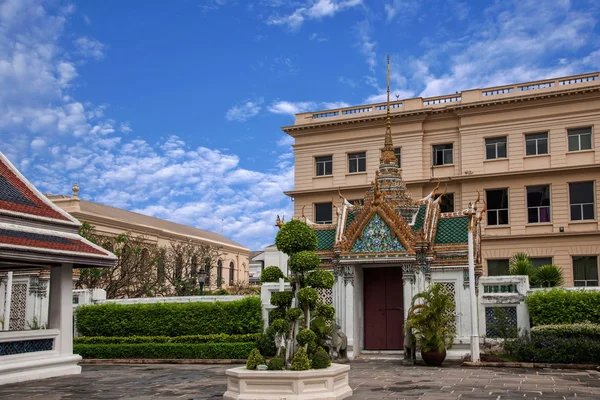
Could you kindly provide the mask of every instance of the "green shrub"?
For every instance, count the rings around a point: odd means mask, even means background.
[[[213,335],[197,335],[170,337],[166,336],[137,336],[115,337],[104,337],[100,336],[88,337],[83,336],[72,339],[75,344],[129,344],[152,343],[176,343],[189,344],[212,343],[228,343],[255,342],[262,334],[245,334],[237,335],[215,334]]]
[[[274,308],[276,309],[272,309],[269,313],[269,321],[271,325],[275,320],[279,319],[283,319],[286,317],[286,313],[285,309],[281,308]]]
[[[274,320],[271,326],[275,331],[276,332],[281,333],[285,333],[289,329],[289,325],[287,321],[283,319],[276,319],[278,320]]]
[[[163,303],[124,305],[110,303],[99,305],[89,305],[78,307],[76,313],[78,332],[84,336],[178,336],[220,334],[220,333],[233,334],[260,333],[262,329],[261,304],[260,298],[252,296],[241,300],[226,302]]]
[[[319,347],[312,360],[311,364],[313,369],[323,369],[329,367],[331,364],[331,359],[328,353],[321,347]]]
[[[536,272],[536,281],[543,287],[553,287],[562,285],[564,281],[563,274],[561,267],[552,264],[548,264],[539,267]]]
[[[296,337],[297,342],[300,346],[304,346],[306,344],[314,342],[316,339],[316,335],[312,330],[308,329],[304,329],[300,331],[299,331]]]
[[[272,282],[279,282],[279,279],[284,277],[283,273],[279,267],[275,266],[268,266],[262,271],[260,279],[261,283]]]
[[[288,265],[291,271],[296,273],[300,273],[310,271],[316,269],[321,263],[321,258],[315,253],[311,251],[302,251],[291,255],[288,261]]]
[[[285,364],[282,358],[277,356],[275,356],[267,363],[268,370],[284,370],[285,368]]]
[[[286,320],[292,322],[292,321],[296,321],[302,318],[304,314],[302,310],[299,308],[293,308],[289,310],[288,310],[286,314]]]
[[[258,365],[262,365],[266,363],[264,358],[260,353],[258,349],[254,348],[250,353],[247,360],[246,367],[249,370],[255,370]]]
[[[531,330],[531,337],[542,339],[550,337],[559,338],[586,338],[600,341],[600,324],[582,323],[579,324],[548,325],[535,326]]]
[[[317,303],[319,299],[319,295],[317,290],[313,288],[303,288],[298,291],[298,300],[301,305],[304,306],[308,305],[312,309]]]
[[[529,338],[525,336],[511,341],[505,344],[505,350],[508,346],[512,357],[519,361],[530,362],[557,363],[582,364],[596,364],[600,363],[600,342],[596,339],[577,337],[563,338],[565,337],[544,337],[536,335]]]
[[[600,291],[572,290],[567,290],[555,288],[550,290],[539,290],[527,296],[526,300],[532,324],[532,326],[558,324],[570,324],[588,322],[600,324]]]
[[[315,270],[309,274],[306,283],[310,286],[314,288],[318,288],[329,289],[333,287],[335,283],[335,278],[331,272],[322,270]]]
[[[256,347],[264,356],[271,357],[275,355],[277,350],[275,344],[275,336],[276,332],[271,325],[266,329],[265,333],[260,335],[256,342]]]
[[[277,249],[288,255],[292,255],[301,251],[312,251],[316,249],[317,245],[317,238],[314,232],[306,223],[299,220],[291,220],[283,225],[279,230],[276,236],[275,242]]]
[[[333,306],[323,303],[321,303],[317,305],[317,315],[322,317],[327,320],[333,320],[333,319],[335,315],[335,309]]]
[[[246,359],[253,348],[255,344],[251,342],[243,343],[205,343],[195,344],[173,343],[147,343],[125,344],[74,344],[74,353],[78,354],[87,359],[91,358],[98,359],[121,359],[134,358],[157,359]]]
[[[271,304],[278,307],[282,308],[286,308],[286,309],[290,307],[293,299],[293,293],[291,292],[287,292],[283,291],[285,292],[278,292],[272,293],[270,301]]]
[[[307,370],[311,368],[311,364],[308,358],[306,350],[302,347],[300,347],[294,356],[291,363],[291,370],[298,371],[302,371]]]

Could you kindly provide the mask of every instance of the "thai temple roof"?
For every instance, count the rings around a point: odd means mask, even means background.
[[[12,260],[16,263],[27,265],[46,262],[55,263],[67,262],[75,265],[88,267],[99,266],[105,267],[114,265],[116,258],[113,254],[81,237],[78,233],[80,222],[55,205],[36,189],[10,162],[4,155],[0,152],[0,260]]]
[[[435,193],[439,188],[439,181],[436,188],[423,199],[414,199],[407,189],[396,160],[392,140],[389,101],[389,59],[388,61],[388,102],[386,132],[378,170],[369,190],[365,194],[363,204],[351,204],[340,193],[339,204],[333,204],[334,212],[338,218],[335,224],[314,224],[304,218],[314,230],[318,240],[317,251],[324,261],[335,258],[349,263],[369,260],[369,262],[406,260],[415,259],[417,252],[426,253],[434,265],[450,266],[455,265],[463,266],[467,264],[468,233],[470,215],[474,215],[472,228],[476,239],[476,263],[479,263],[480,230],[479,223],[485,211],[476,212],[477,199],[474,207],[467,210],[450,213],[441,213],[440,204],[445,193]]]

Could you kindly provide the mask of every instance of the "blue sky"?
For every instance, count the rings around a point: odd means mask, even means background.
[[[276,214],[292,215],[292,203],[282,192],[293,188],[293,155],[290,141],[279,127],[293,124],[295,112],[377,101],[384,99],[386,53],[392,58],[392,92],[403,98],[444,94],[467,89],[600,70],[599,1],[533,0],[480,1],[400,0],[310,0],[100,1],[0,0],[0,149],[43,192],[69,194],[73,181],[80,183],[80,197],[221,233],[254,250],[272,243],[276,230],[274,223]]]

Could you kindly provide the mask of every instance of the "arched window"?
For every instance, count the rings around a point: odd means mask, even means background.
[[[233,283],[235,279],[234,274],[234,263],[232,262],[230,262],[229,269],[229,284],[231,284]]]
[[[220,259],[217,264],[217,281],[216,283],[219,288],[222,286],[223,276],[223,269],[222,262]]]

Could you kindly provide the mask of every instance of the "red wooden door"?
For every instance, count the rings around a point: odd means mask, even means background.
[[[365,348],[369,350],[398,350],[403,348],[403,289],[401,268],[388,267],[384,268],[364,268],[364,310],[365,332]]]

